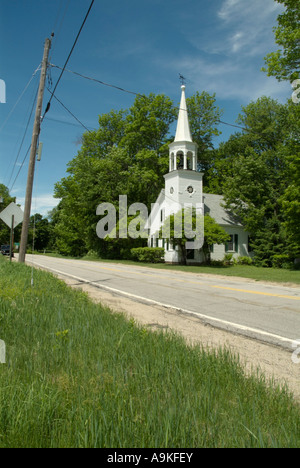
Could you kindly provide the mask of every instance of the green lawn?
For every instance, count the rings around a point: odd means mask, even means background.
[[[273,268],[267,268],[243,265],[237,265],[225,267],[194,266],[185,266],[161,265],[167,269],[172,269],[194,273],[222,275],[232,277],[240,277],[252,279],[258,281],[266,281],[284,283],[289,283],[300,284],[300,270],[289,270]]]
[[[0,338],[5,341],[7,349],[7,363],[0,365],[0,448],[15,447],[105,447],[113,448],[248,447],[300,447],[300,408],[286,389],[281,389],[256,376],[246,377],[238,359],[223,348],[212,353],[200,347],[188,347],[182,338],[172,333],[151,332],[91,301],[84,293],[72,290],[49,273],[34,270],[34,285],[31,287],[31,268],[21,264],[8,262],[0,258]]]

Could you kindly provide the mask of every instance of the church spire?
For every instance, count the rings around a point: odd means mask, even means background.
[[[190,128],[186,101],[185,90],[186,89],[185,85],[181,85],[182,92],[181,99],[178,118],[176,134],[174,142],[192,142],[192,138]]]
[[[196,143],[193,142],[190,129],[185,92],[185,86],[184,83],[181,87],[182,92],[180,105],[177,126],[176,134],[174,142],[169,145],[170,152],[169,157],[169,172],[180,170],[190,170],[197,171],[197,151],[198,147]]]

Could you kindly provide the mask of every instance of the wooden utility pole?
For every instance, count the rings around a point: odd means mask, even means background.
[[[30,157],[27,182],[25,203],[24,216],[21,238],[19,256],[19,262],[24,263],[26,254],[31,209],[33,185],[37,148],[37,144],[40,132],[41,117],[44,93],[49,53],[51,46],[51,40],[47,38],[44,46],[44,50],[38,95],[32,138]]]

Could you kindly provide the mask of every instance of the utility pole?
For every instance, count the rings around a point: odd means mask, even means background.
[[[40,132],[41,118],[42,109],[45,85],[49,53],[51,46],[51,40],[47,38],[44,46],[44,50],[38,95],[32,138],[30,157],[27,182],[24,215],[21,238],[19,256],[19,262],[24,263],[26,254],[31,209],[33,185],[37,148],[37,144]]]

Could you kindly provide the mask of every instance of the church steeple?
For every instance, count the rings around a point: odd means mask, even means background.
[[[170,152],[169,161],[169,172],[180,170],[190,170],[197,171],[197,153],[198,145],[192,141],[192,139],[189,122],[185,91],[186,87],[182,84],[181,89],[182,91],[175,138],[174,142],[169,145]]]
[[[185,89],[186,89],[185,85],[181,85],[182,92],[181,99],[178,118],[176,135],[174,141],[177,142],[184,142],[182,141],[192,142],[192,139],[190,129],[188,114],[186,102]]]

